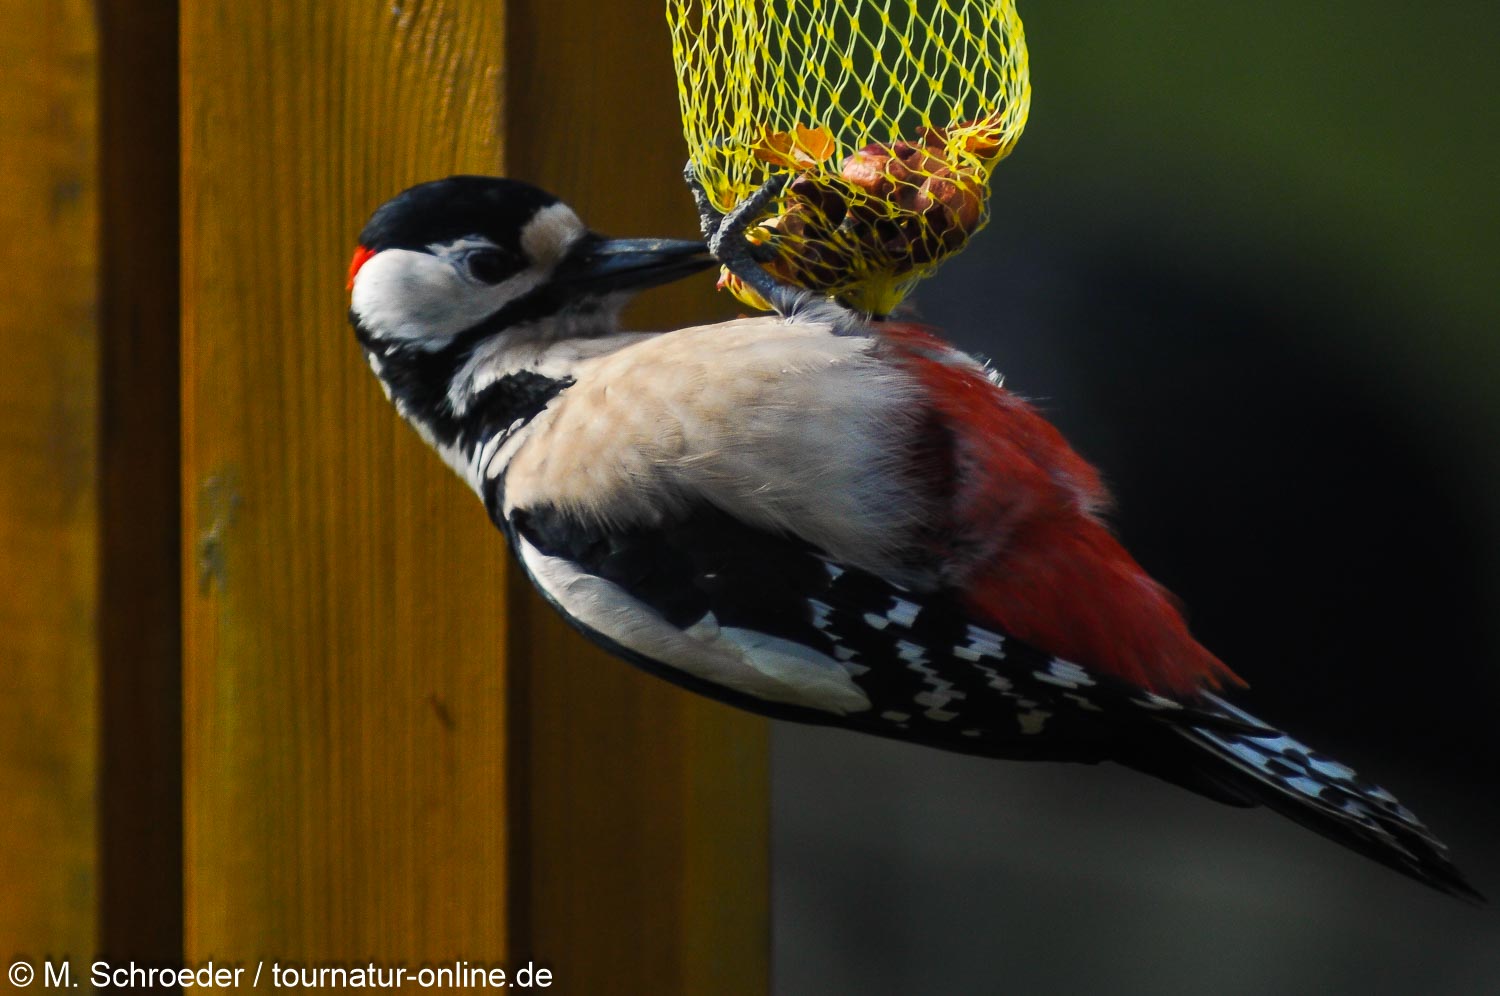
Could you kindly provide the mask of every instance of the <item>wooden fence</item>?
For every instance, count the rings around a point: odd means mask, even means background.
[[[549,965],[564,993],[740,993],[767,989],[767,775],[764,725],[646,678],[582,644],[529,592],[475,499],[392,413],[351,340],[342,285],[352,240],[370,209],[406,184],[455,172],[503,172],[553,188],[602,232],[688,236],[692,206],[677,176],[682,153],[661,0],[256,0],[0,1],[0,265],[12,285],[0,307],[6,361],[0,364],[0,791],[12,815],[0,821],[0,945],[32,960],[71,955],[75,974],[96,955],[163,964],[230,962]],[[724,308],[705,281],[658,294],[634,315],[643,325],[707,317]]]

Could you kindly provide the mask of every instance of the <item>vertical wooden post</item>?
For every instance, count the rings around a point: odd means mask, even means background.
[[[525,963],[550,965],[562,992],[752,992],[766,989],[766,787],[763,725],[653,682],[585,647],[541,609],[513,572],[478,503],[396,418],[363,365],[343,319],[342,272],[359,225],[376,203],[406,184],[458,171],[512,172],[558,190],[600,228],[624,234],[685,234],[692,216],[678,177],[680,155],[662,12],[656,0],[611,4],[436,0],[362,4],[207,1],[184,6],[182,21],[185,899],[187,958]],[[702,288],[643,315],[643,322],[709,316]]]
[[[172,964],[181,959],[178,524],[176,13],[172,0],[67,1],[53,4],[0,3],[0,88],[9,102],[0,122],[0,267],[8,276],[0,319],[6,360],[0,367],[5,429],[0,445],[0,793],[9,814],[0,826],[0,937],[32,960],[70,955],[77,970],[94,954],[127,956],[147,964]]]
[[[88,956],[95,947],[98,858],[96,840],[98,637],[96,624],[99,534],[97,518],[98,387],[96,138],[98,49],[89,2],[77,0],[40,4],[19,0],[0,0],[0,91],[6,103],[0,122],[0,271],[6,275],[0,326],[5,361],[0,363],[0,632],[0,804],[7,814],[0,824],[0,936],[6,956]]]
[[[346,321],[345,272],[361,221],[378,201],[411,182],[455,171],[492,171],[499,165],[503,5],[451,2],[308,3],[303,0],[205,0],[182,8],[184,633],[186,959],[278,959],[284,962],[501,962],[506,950],[507,829],[504,550],[472,497],[394,416],[362,360]]]

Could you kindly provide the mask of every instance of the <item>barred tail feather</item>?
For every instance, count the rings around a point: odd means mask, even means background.
[[[1211,782],[1218,791],[1205,793],[1227,801],[1264,805],[1333,840],[1432,887],[1471,902],[1484,903],[1484,897],[1471,886],[1447,857],[1447,848],[1391,793],[1358,775],[1354,770],[1317,752],[1279,731],[1264,735],[1182,725],[1172,729],[1207,755],[1193,770],[1198,777]],[[1255,718],[1212,694],[1205,695],[1203,703],[1247,724],[1259,724]]]

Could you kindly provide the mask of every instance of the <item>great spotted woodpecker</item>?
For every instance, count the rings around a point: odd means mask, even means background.
[[[1229,704],[1217,692],[1240,681],[1190,634],[1171,597],[1139,567],[1099,518],[1109,499],[1097,474],[1033,408],[1006,390],[987,368],[920,327],[868,319],[761,283],[785,314],[663,332],[620,332],[616,317],[629,294],[717,264],[703,242],[602,239],[552,195],[514,180],[461,175],[411,188],[378,209],[362,232],[349,274],[352,322],[370,364],[396,408],[476,492],[537,589],[582,633],[624,659],[691,690],[775,718],[830,725],[991,758],[1120,762],[1228,804],[1264,805],[1439,890],[1478,900],[1437,839],[1387,791]],[[725,257],[723,230],[711,240]]]

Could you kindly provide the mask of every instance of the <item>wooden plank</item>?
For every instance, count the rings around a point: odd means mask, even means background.
[[[392,413],[357,349],[346,321],[345,272],[358,230],[375,203],[409,183],[454,171],[491,171],[498,166],[503,6],[495,2],[308,3],[303,0],[205,0],[182,9],[184,584],[186,593],[184,699],[186,958],[418,964],[459,959],[500,964],[506,951],[507,824],[504,554],[479,504]]]
[[[563,992],[749,992],[767,987],[765,726],[689,697],[582,646],[503,568],[503,547],[470,494],[394,418],[349,342],[337,288],[352,235],[371,206],[404,184],[460,170],[494,172],[503,164],[569,197],[603,230],[688,234],[692,220],[678,174],[679,149],[662,11],[644,0],[619,5],[433,2],[327,8],[285,0],[252,6],[217,0],[184,10],[184,499],[189,549],[185,744],[187,957],[268,955],[302,961],[375,957],[410,964],[456,958],[550,965]],[[706,286],[660,297],[642,322],[704,317]],[[613,139],[636,143],[621,161]]]
[[[575,993],[754,993],[768,990],[769,910],[767,729],[765,722],[679,691],[591,648],[527,590],[517,590],[512,659],[525,666],[520,756],[527,760],[515,787],[530,812],[520,869],[525,912],[516,916],[517,951],[545,956]],[[661,0],[596,3],[512,0],[506,165],[510,174],[538,183],[570,201],[597,230],[620,235],[697,236],[691,202],[680,176],[684,157],[667,32]],[[637,328],[660,328],[711,320],[732,310],[707,277],[652,293],[632,314]]]
[[[94,618],[97,595],[97,330],[96,39],[88,0],[0,0],[0,91],[7,101],[0,128],[0,271],[6,274],[0,329],[5,358],[0,365],[0,794],[7,814],[0,824],[0,929],[8,955],[86,957],[94,951],[98,861],[95,841],[97,640]]]

